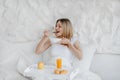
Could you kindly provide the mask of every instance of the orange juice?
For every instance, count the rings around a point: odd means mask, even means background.
[[[59,58],[57,59],[56,60],[57,66],[56,67],[60,69],[61,67],[62,69],[62,60],[63,59]]]
[[[38,69],[43,69],[44,67],[44,63],[43,62],[39,62],[38,65]]]

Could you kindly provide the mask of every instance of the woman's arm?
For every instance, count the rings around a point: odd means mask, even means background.
[[[63,45],[66,45],[73,53],[79,60],[82,58],[82,50],[81,50],[79,41],[75,41],[75,43],[73,44],[71,44],[70,40],[69,40],[65,38],[63,38],[59,43]]]
[[[73,44],[69,43],[68,47],[80,61],[81,57],[82,59],[82,50],[81,50],[79,41],[77,41],[72,45]]]
[[[48,32],[46,31],[45,30],[44,35],[38,44],[35,51],[36,54],[39,54],[43,52],[48,49],[51,45],[51,43],[48,36]]]

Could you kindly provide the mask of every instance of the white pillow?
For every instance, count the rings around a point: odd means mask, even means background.
[[[78,60],[75,56],[73,61],[72,64],[75,69],[78,68],[79,68],[79,72],[83,72],[89,70],[90,68],[91,63],[93,58],[93,56],[96,50],[96,48],[95,44],[91,44],[93,43],[89,44],[80,44],[82,50],[83,56],[81,60]]]
[[[33,64],[35,64],[40,61],[42,61],[42,55],[36,55],[35,53],[31,56],[33,57],[23,55],[21,56],[20,57],[17,64],[17,71],[21,74],[23,75],[24,74],[24,70],[29,66]]]

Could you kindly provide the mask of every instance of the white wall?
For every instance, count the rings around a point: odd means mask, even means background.
[[[40,36],[40,31],[42,31],[46,28],[49,27],[54,26],[55,22],[58,18],[66,17],[70,19],[72,21],[75,31],[77,31],[81,36],[81,41],[91,42],[89,41],[92,40],[96,41],[99,46],[98,51],[98,52],[103,53],[119,53],[120,51],[120,1],[118,0],[71,0],[0,0],[0,37],[5,40],[15,42],[22,42],[27,41],[27,42],[38,39]]]

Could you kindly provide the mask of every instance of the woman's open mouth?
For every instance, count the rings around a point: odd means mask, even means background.
[[[54,31],[56,32],[52,32],[55,33],[59,33],[61,31]]]

